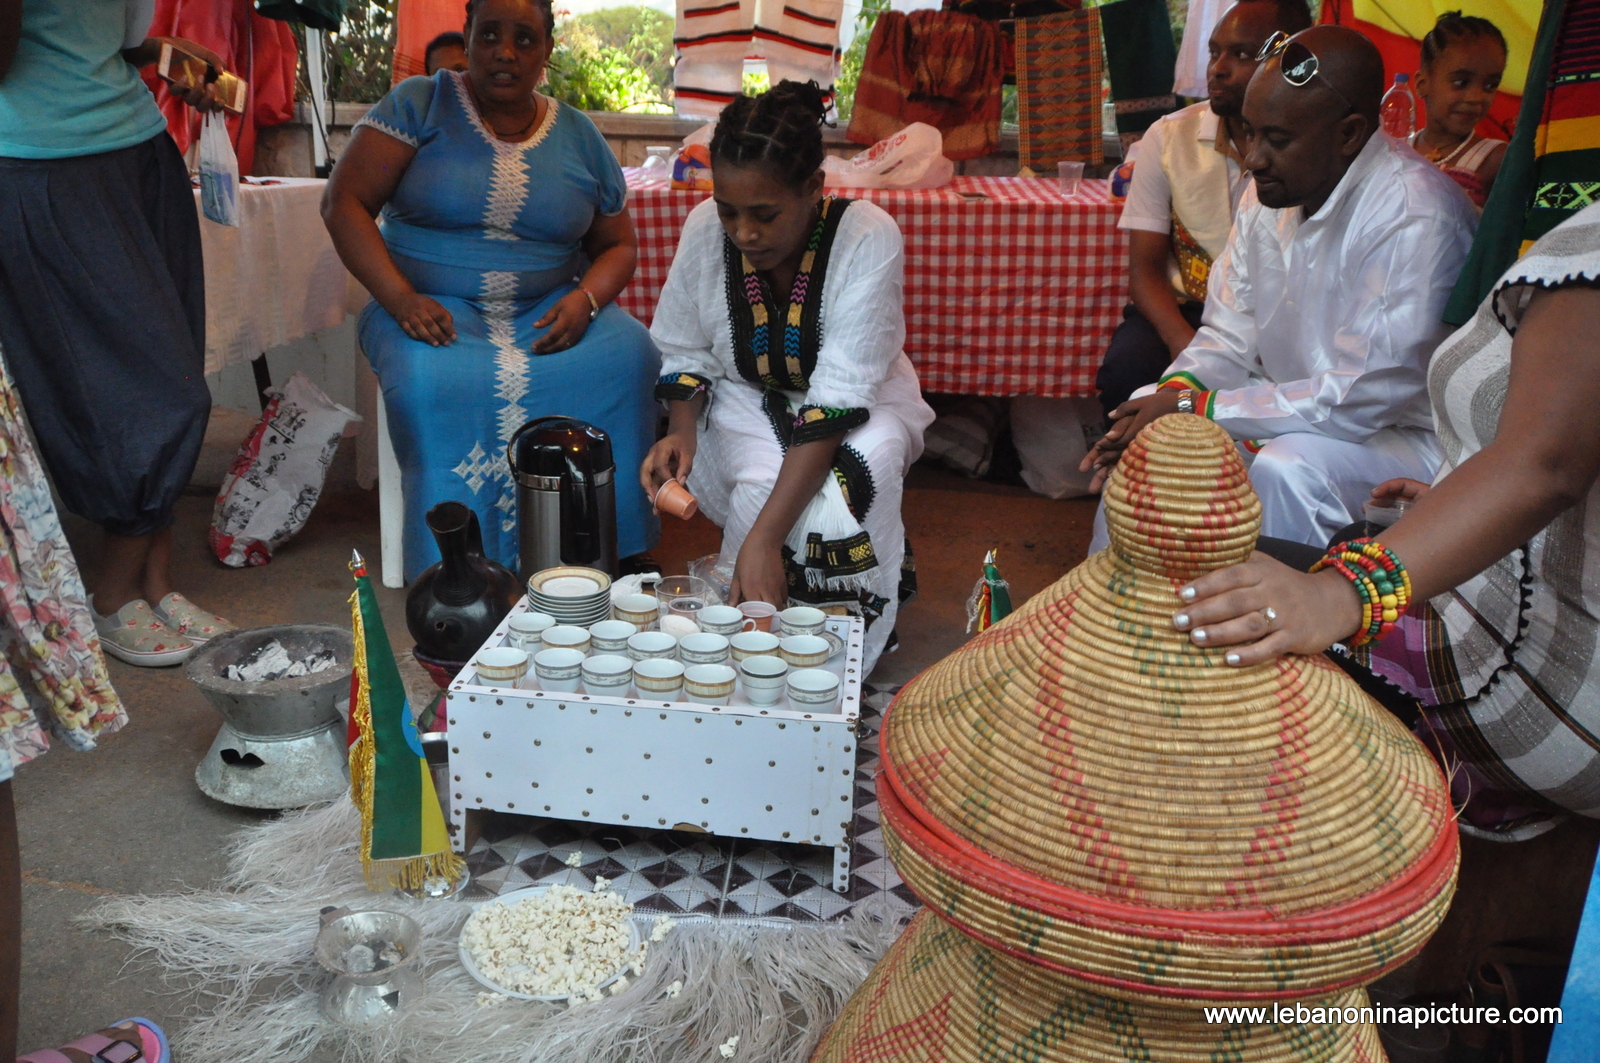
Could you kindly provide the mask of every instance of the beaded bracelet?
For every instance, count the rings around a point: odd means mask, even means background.
[[[1349,642],[1351,646],[1359,646],[1386,637],[1407,609],[1412,595],[1412,584],[1405,566],[1391,550],[1371,538],[1362,538],[1335,545],[1310,571],[1314,573],[1325,568],[1332,568],[1351,581],[1362,601],[1362,624]]]

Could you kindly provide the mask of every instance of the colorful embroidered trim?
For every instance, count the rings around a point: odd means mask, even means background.
[[[814,371],[822,333],[822,298],[827,266],[838,224],[852,200],[825,197],[820,206],[820,218],[810,237],[790,292],[786,312],[771,303],[766,282],[727,238],[724,242],[726,289],[736,366],[744,378],[772,390],[806,391],[810,375]]]
[[[1195,301],[1204,302],[1207,298],[1209,273],[1212,266],[1212,258],[1202,245],[1193,237],[1179,219],[1175,210],[1171,214],[1171,226],[1170,245],[1178,266],[1180,279],[1188,296]]]
[[[1412,596],[1412,584],[1404,565],[1393,552],[1374,539],[1361,538],[1332,546],[1324,558],[1309,570],[1313,573],[1330,567],[1351,581],[1362,601],[1361,627],[1348,641],[1349,646],[1356,647],[1385,638],[1406,611]]]
[[[687,372],[661,375],[655,387],[654,396],[658,401],[688,401],[700,394],[709,393],[710,383]]]
[[[852,514],[858,522],[864,522],[875,499],[876,489],[870,469],[862,455],[847,443],[842,443],[834,454],[833,471]],[[781,448],[786,451],[794,444],[795,418],[786,396],[782,392],[768,390],[762,394],[763,408]]]
[[[792,446],[816,441],[847,432],[867,422],[870,416],[869,410],[862,408],[833,408],[806,405],[801,407],[795,419],[790,441]]]
[[[1196,377],[1185,371],[1179,371],[1163,378],[1158,386],[1159,389],[1180,389],[1188,388],[1198,391],[1206,391],[1205,387]]]

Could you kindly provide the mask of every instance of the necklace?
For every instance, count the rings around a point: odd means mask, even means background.
[[[496,137],[503,139],[513,139],[521,136],[529,131],[538,119],[538,103],[536,99],[533,117],[521,128],[512,132],[502,132],[493,125],[492,121],[487,124]]]
[[[1425,130],[1418,132],[1413,139],[1413,148],[1420,148],[1420,152],[1428,161],[1442,167],[1458,158],[1479,139],[1475,132],[1469,134],[1458,144],[1437,149],[1427,146],[1424,137]]]

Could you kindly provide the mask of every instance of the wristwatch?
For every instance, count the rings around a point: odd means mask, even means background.
[[[1195,390],[1186,388],[1179,392],[1177,404],[1177,409],[1178,413],[1195,414]]]

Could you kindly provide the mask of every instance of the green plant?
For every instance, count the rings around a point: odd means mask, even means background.
[[[759,95],[767,91],[771,86],[770,74],[765,70],[748,70],[744,72],[741,89],[742,94],[750,96]]]
[[[548,67],[548,91],[553,97],[580,109],[602,111],[630,111],[638,113],[668,113],[671,109],[664,99],[662,91],[645,70],[620,48],[604,43],[595,29],[577,19],[563,19],[557,26],[556,45]]]
[[[390,87],[395,34],[395,0],[350,0],[346,5],[340,31],[324,35],[328,99],[343,102],[373,103],[381,99]],[[293,28],[300,53],[298,96],[309,99],[309,83],[306,78],[304,26],[295,23]]]
[[[840,73],[836,81],[836,106],[839,122],[847,122],[850,117],[867,47],[873,28],[880,14],[890,9],[890,0],[862,0],[862,6],[855,19],[854,36],[841,61]]]
[[[671,15],[652,8],[636,6],[625,6],[604,9],[565,19],[559,32],[568,32],[577,27],[591,31],[602,45],[618,50],[643,71],[655,87],[661,100],[670,101],[673,85],[673,65],[674,49],[672,38],[674,21]]]

